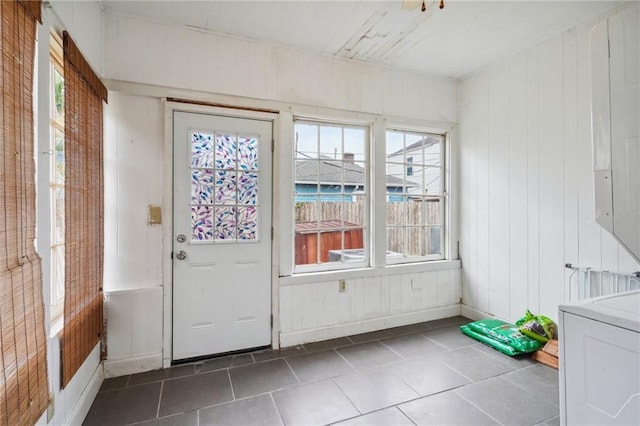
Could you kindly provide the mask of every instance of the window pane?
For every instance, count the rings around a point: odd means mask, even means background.
[[[387,250],[388,252],[404,254],[405,241],[404,236],[405,236],[405,232],[404,228],[398,227],[387,228]]]
[[[337,159],[342,159],[343,148],[342,147],[342,130],[340,127],[326,126],[320,126],[320,145],[319,158],[339,160]]]
[[[295,152],[296,158],[318,158],[318,126],[310,124],[298,123],[295,126]]]
[[[64,134],[59,129],[55,128],[54,131],[54,182],[60,184],[64,184],[65,178],[65,168],[64,145]]]
[[[65,251],[64,244],[53,248],[51,253],[52,255],[51,264],[52,271],[52,276],[51,297],[52,295],[51,305],[55,305],[62,302],[64,298],[64,287]]]
[[[405,249],[404,254],[408,256],[420,256],[424,255],[423,249],[424,245],[424,229],[420,227],[406,227],[406,245]]]
[[[427,254],[433,255],[434,254],[442,254],[442,245],[441,240],[442,242],[441,232],[442,228],[438,226],[439,227],[430,227],[426,228],[427,234],[426,236],[427,240],[426,244],[427,250]]]
[[[64,78],[60,71],[57,67],[54,67],[54,73],[53,71],[54,81],[54,108],[53,117],[54,121],[60,123],[64,123]]]
[[[365,152],[366,132],[364,129],[354,128],[344,128],[344,152],[343,159],[348,160],[352,160],[361,162],[365,160]]]
[[[388,259],[396,257],[398,252],[405,256],[414,256],[443,255],[441,236],[442,228],[443,163],[442,158],[444,138],[440,135],[423,134],[397,131],[388,131],[386,144],[387,160],[387,197],[386,210]]]
[[[366,172],[368,166],[365,153],[368,134],[367,128],[353,126],[349,127],[331,124],[313,124],[298,122],[295,124],[296,142],[296,153],[294,183],[295,207],[295,265],[301,265],[357,261],[364,261],[367,257],[364,245],[364,232],[367,210],[367,193]]]
[[[64,243],[65,229],[65,218],[64,209],[65,205],[64,188],[62,187],[55,187],[53,191],[54,201],[53,199],[54,217],[54,224],[53,228],[54,234],[52,240],[52,244],[60,244]]]

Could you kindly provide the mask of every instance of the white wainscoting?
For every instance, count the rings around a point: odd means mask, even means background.
[[[284,277],[280,279],[280,347],[345,336],[414,323],[459,315],[461,291],[459,261],[441,262],[441,269],[435,270],[426,263],[421,272],[416,266],[323,274],[308,276]],[[344,278],[346,283],[346,292],[339,292],[339,280]]]
[[[105,316],[107,339],[107,360],[104,361],[105,377],[113,377],[161,368],[162,364],[162,328],[163,286],[146,289],[117,291],[105,293]]]

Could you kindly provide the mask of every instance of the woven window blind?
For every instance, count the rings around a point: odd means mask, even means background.
[[[63,45],[65,88],[65,290],[63,339],[61,344],[62,356],[62,385],[65,387],[101,338],[103,327],[103,296],[102,292],[103,264],[103,102],[107,100],[107,90],[93,71],[67,32],[63,33]]]
[[[34,246],[36,218],[33,101],[33,83],[35,51],[36,21],[40,19],[40,2],[20,2],[12,1],[1,1],[0,42],[1,61],[0,78],[0,314],[0,425],[35,424],[48,405],[48,391],[41,263]]]

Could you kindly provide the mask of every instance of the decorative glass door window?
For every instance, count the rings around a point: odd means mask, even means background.
[[[191,180],[191,218],[192,230],[191,241],[208,242],[249,242],[258,240],[258,211],[259,207],[258,186],[260,173],[258,159],[258,138],[253,136],[212,132],[204,132],[192,130],[190,134],[191,146],[190,164]]]

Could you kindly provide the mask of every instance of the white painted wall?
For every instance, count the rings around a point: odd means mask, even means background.
[[[105,289],[107,294],[108,350],[105,374],[109,376],[153,368],[158,342],[153,338],[141,346],[131,340],[132,335],[153,334],[164,319],[164,327],[170,326],[170,303],[165,303],[164,311],[146,310],[148,322],[140,322],[134,314],[145,300],[137,290],[152,291],[159,286],[170,289],[170,277],[161,275],[163,263],[162,251],[170,244],[171,237],[161,240],[161,230],[169,231],[170,222],[154,228],[146,225],[147,204],[166,205],[161,191],[172,179],[161,167],[170,163],[170,150],[162,150],[164,118],[161,109],[160,97],[178,97],[279,110],[288,114],[303,113],[355,119],[366,113],[371,117],[395,117],[392,122],[430,122],[448,130],[457,117],[457,86],[454,80],[341,60],[244,40],[107,13],[105,17],[105,74],[110,90],[110,101],[105,113],[105,253]],[[423,267],[396,267],[391,270],[373,270],[276,279],[275,327],[283,330],[274,343],[287,345],[459,314],[460,283],[459,262],[446,262],[427,273]],[[292,138],[292,122],[284,120],[277,139]],[[276,169],[274,188],[285,182],[291,170]],[[337,281],[340,277],[348,279],[348,290],[338,296]],[[286,159],[278,159],[275,168],[292,163]],[[165,339],[165,349],[171,348]]]
[[[162,367],[163,292],[162,225],[148,225],[148,205],[162,206],[163,182],[163,107],[160,99],[109,92],[109,102],[104,111],[105,217],[105,271],[104,278],[105,300],[105,315],[107,339],[107,359],[105,363],[105,376],[110,377]],[[164,214],[164,220],[170,220],[169,214]]]
[[[279,47],[273,45],[223,36],[208,32],[105,13],[105,77],[109,79],[267,100],[370,113],[445,122],[457,122],[456,82],[452,79],[396,70]]]
[[[57,18],[53,26],[62,34],[63,29],[69,33],[82,53],[94,70],[99,75],[103,75],[103,22],[102,9],[99,1],[89,0],[78,1],[60,0],[50,0],[52,10]]]
[[[590,111],[591,103],[589,32],[598,19],[569,30],[507,60],[501,62],[461,83],[460,106],[460,254],[462,261],[463,313],[475,316],[489,314],[515,321],[528,309],[557,319],[557,305],[567,301],[570,271],[564,268],[565,263],[628,274],[640,268],[614,239],[595,222]]]
[[[37,201],[38,207],[37,224],[38,252],[42,259],[43,269],[43,297],[45,305],[45,318],[49,318],[50,288],[50,252],[50,221],[48,180],[50,155],[48,155],[50,134],[49,129],[49,33],[54,31],[61,35],[63,30],[67,30],[75,41],[96,72],[100,73],[102,68],[103,47],[102,40],[102,16],[99,4],[93,1],[79,2],[52,1],[52,7],[43,9],[43,25],[38,26],[37,65],[37,105],[35,118],[37,125]],[[48,420],[46,412],[38,421],[39,425],[57,425],[80,424],[84,419],[103,380],[103,370],[100,361],[100,347],[96,346],[65,389],[61,389],[60,334],[51,333],[51,324],[46,322],[45,327],[48,338],[47,343],[49,389],[54,399],[54,416]]]
[[[106,292],[145,289],[162,285],[162,225],[148,225],[148,205],[161,206],[164,181],[162,171],[164,133],[163,128],[163,108],[160,99],[140,96],[129,96],[112,91],[109,95],[109,104],[105,106],[104,116],[105,212],[105,269],[104,284]]]

